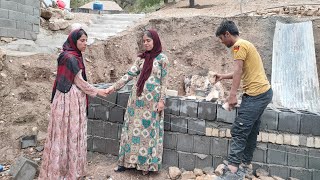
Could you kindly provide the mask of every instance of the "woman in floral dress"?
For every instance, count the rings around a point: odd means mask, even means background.
[[[146,52],[139,54],[135,62],[124,76],[112,86],[106,90],[111,93],[120,89],[128,82],[134,78],[135,86],[133,87],[128,101],[127,110],[125,114],[124,123],[122,130],[119,153],[118,167],[114,170],[119,172],[123,171],[127,168],[135,168],[142,171],[144,175],[151,171],[157,171],[160,169],[162,162],[163,146],[164,124],[164,113],[165,95],[167,84],[169,62],[167,56],[162,53],[162,46],[157,32],[153,30],[144,32],[143,41]]]
[[[42,164],[40,170],[39,180],[74,180],[79,179],[85,176],[87,145],[87,122],[86,115],[87,99],[86,95],[95,96],[98,94],[102,96],[106,95],[104,90],[95,88],[86,82],[86,75],[82,55],[86,48],[87,34],[83,29],[77,29],[70,33],[70,34],[63,46],[63,52],[59,55],[57,75],[53,88],[51,110],[51,114],[48,127],[48,134],[42,159]]]

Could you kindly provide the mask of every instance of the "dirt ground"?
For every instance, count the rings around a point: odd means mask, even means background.
[[[97,42],[89,47],[85,55],[85,61],[89,77],[89,83],[111,82],[110,76],[111,71],[115,71],[116,78],[120,77],[132,63],[141,47],[141,32],[151,27],[158,29],[164,48],[171,62],[169,88],[178,90],[180,95],[184,95],[183,84],[184,77],[194,74],[206,75],[209,70],[220,72],[227,72],[231,69],[230,52],[214,37],[214,30],[223,17],[238,15],[240,11],[238,0],[227,1],[223,0],[195,0],[197,8],[186,8],[189,0],[183,0],[167,6],[158,11],[147,15],[146,20],[110,39],[104,42]],[[1,139],[0,148],[0,164],[10,166],[18,156],[24,155],[40,163],[41,152],[37,152],[34,148],[20,150],[19,141],[22,135],[38,134],[39,146],[43,146],[44,142],[50,109],[50,102],[51,90],[56,71],[56,62],[57,54],[39,54],[21,57],[7,56],[0,52],[0,135]],[[243,31],[241,35],[250,41],[257,42],[257,48],[261,51],[261,55],[265,60],[264,64],[269,78],[271,73],[271,68],[273,24],[278,18],[244,17],[233,18],[239,25]],[[167,171],[163,170],[159,173],[143,177],[139,172],[131,171],[119,174],[113,172],[116,162],[116,157],[95,153],[88,153],[88,176],[94,179],[107,179],[109,175],[115,180],[136,179],[167,179]],[[249,0],[243,7],[244,12],[248,12],[286,5],[301,5],[301,1],[295,0],[289,0],[285,2],[278,0]],[[71,22],[90,23],[91,15],[76,14],[76,18]],[[304,4],[315,4],[320,2],[315,0],[303,1]],[[0,179],[10,179],[6,172],[0,174]],[[316,39],[320,39],[320,32],[314,32]],[[320,51],[320,43],[316,42],[316,51]],[[227,88],[230,82],[224,84]],[[58,33],[67,33],[66,30]],[[319,21],[317,21],[318,27],[320,27]]]

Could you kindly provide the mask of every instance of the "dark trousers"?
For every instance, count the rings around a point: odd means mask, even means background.
[[[273,92],[271,88],[266,92],[257,96],[251,96],[244,94],[242,100],[240,107],[238,110],[238,115],[235,120],[232,126],[231,132],[232,138],[231,137],[230,151],[228,157],[228,162],[233,165],[237,166],[241,163],[251,163],[253,157],[253,153],[256,147],[257,143],[257,136],[259,133],[259,129],[261,122],[260,118],[267,106],[272,100]]]

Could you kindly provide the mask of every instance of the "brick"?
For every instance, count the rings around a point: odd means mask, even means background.
[[[173,166],[178,167],[178,153],[176,151],[167,149],[164,149],[163,156],[163,164],[169,166]]]
[[[24,21],[26,20],[26,15],[24,13],[13,11],[9,11],[9,19],[13,20],[17,20]]]
[[[299,133],[300,129],[300,123],[301,115],[293,112],[280,112],[279,115],[279,119],[278,130],[281,131],[295,133]]]
[[[231,132],[230,128],[229,130],[228,128],[226,131],[226,137],[231,138],[232,137]]]
[[[307,146],[307,136],[301,135],[299,137],[300,146]]]
[[[289,145],[291,145],[291,135],[289,134],[284,134],[284,144]]]
[[[91,136],[87,136],[87,151],[93,151],[93,137]]]
[[[219,137],[219,129],[217,128],[212,128],[212,134],[211,135],[215,137]]]
[[[33,11],[34,7],[33,6],[20,4],[18,2],[17,7],[17,11],[31,15],[33,15],[34,9]]]
[[[266,163],[267,159],[267,144],[263,143],[259,143],[256,148],[253,154],[253,161],[258,162]]]
[[[282,134],[278,134],[276,138],[276,144],[278,144],[283,145],[284,143],[284,138]]]
[[[212,102],[199,102],[198,109],[198,118],[208,120],[216,120],[217,112],[217,104]]]
[[[6,9],[1,9],[0,7],[0,18],[7,19],[9,18],[9,11]]]
[[[87,133],[88,135],[92,135],[92,133],[93,121],[92,123],[93,120],[88,119],[87,124]]]
[[[16,28],[16,22],[13,20],[4,19],[0,19],[0,27],[7,28]]]
[[[291,166],[296,167],[300,167],[307,168],[308,164],[308,153],[305,149],[299,148],[287,147],[288,155],[288,165]]]
[[[1,1],[0,2],[0,7],[4,9],[12,10],[13,11],[17,11],[17,5],[18,3],[11,1],[7,1],[3,0]]]
[[[307,137],[307,145],[305,146],[310,147],[314,147],[315,146],[314,141],[314,137]]]
[[[188,119],[187,119],[183,117],[171,116],[171,131],[176,132],[187,133],[188,123]]]
[[[264,112],[261,117],[261,123],[260,128],[263,130],[277,130],[278,126],[278,118],[279,112],[276,111],[272,109],[268,109],[268,107]]]
[[[197,102],[193,100],[181,100],[180,111],[180,115],[183,116],[197,118],[198,110],[198,102]]]
[[[228,111],[223,109],[221,104],[218,104],[217,107],[217,121],[219,121],[229,123],[233,123],[236,117],[236,109],[232,110],[233,111]]]
[[[164,128],[166,131],[170,131],[171,129],[171,116],[169,114],[165,114],[164,117]]]
[[[292,177],[297,178],[303,180],[301,179],[310,180],[312,179],[312,171],[300,168],[294,168],[290,169],[290,177]]]
[[[219,130],[219,137],[222,138],[226,137],[226,130],[228,129],[222,128],[220,129]]]
[[[94,117],[95,119],[104,120],[106,121],[109,120],[109,111],[110,111],[108,107],[100,105],[99,105],[95,107],[95,115]]]
[[[221,156],[226,157],[228,153],[228,144],[229,144],[227,139],[223,138],[212,138],[210,152],[211,155],[216,156]]]
[[[93,137],[93,144],[92,151],[96,152],[105,153],[106,149],[106,139],[99,137]]]
[[[270,165],[269,166],[269,173],[274,176],[278,176],[282,178],[287,179],[289,176],[290,171],[288,167],[284,166]]]
[[[262,141],[262,137],[260,131],[257,136],[257,142],[261,142]]]
[[[178,115],[180,115],[180,108],[181,100],[177,98],[168,98],[166,102],[166,107],[165,111],[169,114]]]
[[[190,153],[178,152],[179,160],[179,168],[183,168],[188,171],[190,171],[194,169],[195,167],[195,155],[194,155]]]
[[[316,149],[309,149],[309,155],[308,160],[309,164],[308,168],[311,169],[315,169],[320,170],[320,151]]]
[[[8,37],[25,38],[23,37],[25,37],[25,33],[24,30],[14,29],[8,29]]]
[[[212,128],[206,127],[206,134],[204,135],[208,136],[212,136]]]
[[[211,141],[210,143],[211,139],[210,137],[202,136],[194,136],[193,147],[193,152],[197,153],[204,154],[208,155],[210,153]]]
[[[89,104],[88,108],[88,112],[87,117],[90,119],[95,119],[95,109],[97,105]]]
[[[0,27],[0,36],[4,36],[4,37],[8,36],[7,30],[9,29],[3,28]],[[1,21],[1,20],[0,19],[0,21]]]
[[[128,93],[122,92],[118,92],[117,97],[117,99],[116,104],[120,105],[122,107],[126,108],[128,103],[128,101],[130,94]]]
[[[105,132],[104,127],[105,123],[103,121],[99,120],[95,121],[92,121],[92,132],[93,136],[101,137],[105,137]]]
[[[32,24],[29,23],[24,21],[17,21],[17,29],[27,30],[28,31],[32,31]]]
[[[111,94],[106,97],[101,97],[101,101],[102,105],[109,106],[107,107],[112,107],[116,106],[117,102],[117,97],[118,93],[115,92]]]
[[[122,123],[124,120],[125,110],[120,107],[114,107],[110,109],[110,116],[109,121],[112,122],[117,122]],[[127,114],[129,117],[128,111]]]
[[[178,134],[177,137],[177,150],[180,151],[189,152],[193,152],[193,137],[192,135],[182,134]]]
[[[25,39],[34,40],[34,42],[37,38],[37,34],[34,32],[28,31],[24,31],[24,33]]]
[[[30,180],[34,179],[37,172],[38,167],[37,163],[28,159],[24,157],[20,156],[13,166],[10,167],[10,173],[13,177],[14,180],[19,179]]]
[[[202,169],[208,167],[213,167],[213,157],[210,155],[197,155],[196,153],[195,157],[196,156],[195,168],[199,168]]]
[[[25,14],[25,19],[26,21],[31,23],[34,24],[38,24],[39,26],[40,22],[40,18],[36,16]]]
[[[261,140],[262,142],[266,142],[266,144],[269,140],[268,133],[266,132],[260,132],[261,136]]]
[[[314,144],[315,144],[315,148],[320,148],[320,137],[315,137]]]
[[[267,163],[283,165],[287,165],[287,158],[286,147],[281,145],[269,144],[268,143],[267,159]]]
[[[118,124],[114,123],[112,123],[106,122],[104,125],[105,135],[104,137],[111,139],[118,139]]]
[[[168,149],[172,149],[176,150],[177,148],[177,134],[173,134],[175,133],[165,131],[164,136],[164,148]]]
[[[300,142],[299,141],[299,136],[297,135],[291,135],[291,145],[294,146],[299,146]]]
[[[272,143],[276,143],[277,135],[274,133],[269,133],[268,136],[268,142]]]
[[[188,121],[188,134],[194,134],[201,135],[205,135],[205,120],[195,119],[193,118],[189,118]]]
[[[305,113],[301,115],[301,133],[304,134],[313,134],[311,135],[319,136],[320,134],[320,116],[319,116],[315,114],[309,113]]]
[[[106,139],[106,148],[105,153],[106,153],[114,155],[118,155],[119,151],[119,142],[118,140],[110,139]]]

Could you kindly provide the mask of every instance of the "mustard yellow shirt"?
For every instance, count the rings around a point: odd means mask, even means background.
[[[261,94],[264,93],[270,89],[270,84],[266,76],[266,75],[261,58],[257,50],[253,44],[248,41],[241,39],[239,39],[231,48],[234,60],[243,60],[243,71],[241,79],[242,79],[243,89],[245,93],[251,96],[256,96]]]

